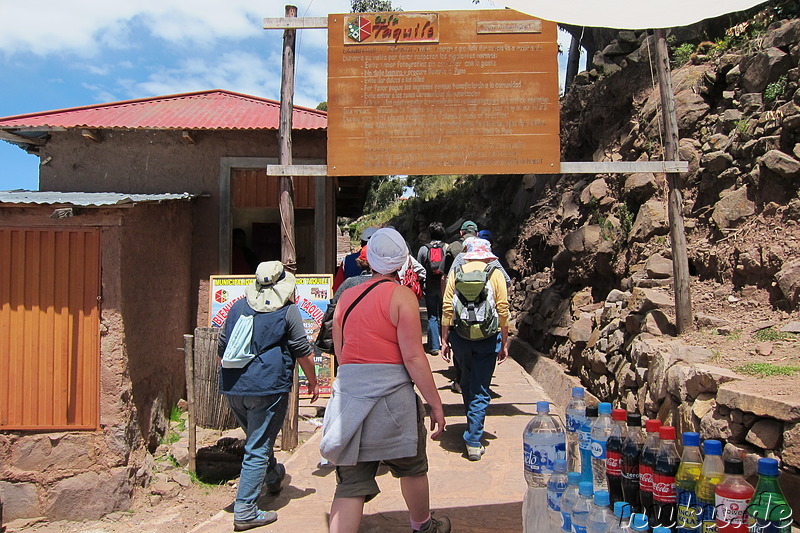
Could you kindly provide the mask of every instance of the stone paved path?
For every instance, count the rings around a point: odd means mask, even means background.
[[[455,533],[514,533],[522,531],[521,510],[522,500],[526,487],[522,472],[521,436],[525,425],[534,414],[536,401],[549,399],[542,388],[511,358],[496,369],[493,381],[493,396],[486,422],[486,453],[480,462],[467,461],[461,435],[466,425],[460,396],[451,392],[448,387],[449,366],[438,357],[428,357],[444,403],[448,426],[439,441],[428,441],[432,509],[450,517]],[[274,524],[253,531],[326,533],[329,508],[335,486],[335,471],[330,468],[319,468],[319,431],[286,461],[287,475],[282,493],[277,497],[264,496],[260,504],[262,508],[278,510],[279,520]],[[389,533],[410,531],[408,516],[397,481],[387,471],[378,477],[382,493],[365,506],[365,514],[361,533]],[[210,520],[194,528],[193,533],[232,532],[232,516],[230,508],[220,512]]]

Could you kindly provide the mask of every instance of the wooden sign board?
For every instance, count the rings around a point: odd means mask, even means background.
[[[373,13],[330,15],[328,22],[328,174],[332,176],[409,174],[413,175],[558,173],[560,160],[557,26],[553,23],[511,10],[477,10],[430,13]]]

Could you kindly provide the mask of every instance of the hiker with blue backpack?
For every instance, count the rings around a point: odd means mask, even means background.
[[[484,422],[490,399],[490,384],[496,364],[504,362],[508,355],[508,308],[507,285],[504,276],[491,262],[497,260],[488,241],[476,237],[466,241],[463,258],[466,263],[457,266],[449,273],[443,298],[441,357],[448,363],[452,357],[461,370],[460,386],[467,419],[467,427],[463,435],[469,461],[479,461],[486,450],[481,442],[484,431]]]
[[[273,446],[286,414],[289,394],[292,388],[295,363],[299,364],[306,376],[313,403],[319,396],[312,349],[308,341],[299,309],[294,304],[295,278],[278,260],[258,264],[255,279],[245,290],[245,297],[236,301],[231,308],[218,339],[218,353],[221,363],[219,386],[220,393],[226,396],[229,404],[245,434],[244,455],[234,509],[234,531],[243,531],[269,524],[277,520],[277,512],[258,509],[257,503],[262,487],[265,483],[269,494],[279,494],[286,469],[274,457]]]
[[[445,271],[447,244],[442,240],[446,237],[445,230],[441,222],[433,222],[428,227],[430,242],[420,247],[417,256],[417,261],[425,267],[426,273],[424,292],[424,296],[428,320],[427,325],[428,351],[431,355],[435,356],[439,355],[441,346],[440,341],[440,326],[442,307],[442,282]]]

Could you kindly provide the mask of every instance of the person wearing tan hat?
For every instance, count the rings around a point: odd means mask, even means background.
[[[466,242],[464,256],[466,263],[449,274],[443,298],[442,337],[442,349],[440,354],[445,361],[450,362],[452,350],[453,358],[461,369],[460,386],[467,418],[467,427],[463,435],[469,461],[479,461],[486,450],[481,442],[486,411],[491,398],[489,388],[496,363],[503,363],[507,357],[509,313],[506,282],[501,272],[490,263],[498,258],[492,253],[489,241],[475,237]],[[481,302],[487,304],[479,309],[474,303],[471,307],[462,305],[467,291],[461,293],[459,287],[465,285],[468,277],[473,284],[482,279]],[[482,310],[485,319],[478,324],[476,320]],[[483,272],[485,276],[475,276]]]
[[[245,289],[245,296],[234,303],[222,328],[218,343],[218,353],[221,359],[220,380],[220,392],[227,397],[229,405],[246,435],[241,473],[234,508],[234,531],[242,531],[266,525],[277,520],[277,512],[260,510],[256,504],[264,482],[272,495],[280,492],[285,469],[274,457],[273,446],[284,419],[292,386],[295,362],[300,365],[308,379],[313,403],[319,395],[312,350],[306,336],[300,312],[293,302],[295,290],[295,278],[278,260],[258,264],[255,280]],[[228,344],[234,345],[240,321],[251,324],[249,346],[244,347],[243,353],[229,357]]]
[[[446,516],[431,516],[426,448],[425,408],[413,389],[415,385],[430,407],[432,438],[439,437],[445,426],[443,408],[423,346],[418,301],[412,290],[398,283],[398,272],[408,260],[408,248],[402,236],[395,229],[385,228],[374,233],[368,245],[367,258],[373,273],[371,280],[346,290],[341,296],[335,310],[333,334],[335,353],[340,365],[332,396],[326,409],[320,446],[322,456],[336,466],[337,487],[331,507],[329,528],[331,533],[353,533],[358,531],[362,519],[364,504],[380,493],[375,477],[382,462],[386,464],[394,476],[400,479],[401,491],[408,508],[412,532],[449,533],[450,523]]]

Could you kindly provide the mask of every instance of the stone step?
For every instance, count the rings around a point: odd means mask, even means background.
[[[760,380],[733,381],[720,385],[716,398],[718,403],[730,408],[752,413],[761,417],[767,417],[790,422],[800,422],[800,394],[797,394],[797,384],[790,381],[778,379],[763,379]]]

